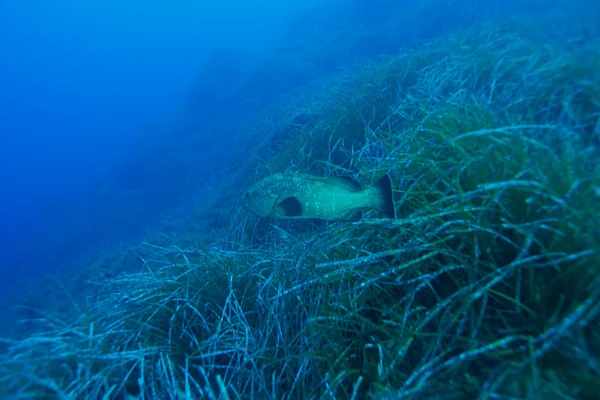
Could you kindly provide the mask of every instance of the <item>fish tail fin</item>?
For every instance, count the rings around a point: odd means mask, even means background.
[[[372,188],[376,191],[379,199],[381,212],[387,217],[392,219],[396,219],[396,214],[393,191],[393,187],[391,179],[389,174],[385,174],[379,181],[374,184]]]

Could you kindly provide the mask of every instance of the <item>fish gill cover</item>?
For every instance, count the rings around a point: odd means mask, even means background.
[[[74,288],[67,283],[61,308],[30,311],[37,332],[22,338],[4,339],[0,367],[0,393],[6,398],[222,398],[259,399],[326,398],[427,399],[444,398],[593,399],[600,391],[600,270],[600,49],[596,31],[598,14],[565,5],[546,18],[482,22],[447,33],[418,46],[357,64],[350,70],[320,78],[318,87],[301,91],[263,124],[250,119],[245,127],[259,143],[197,214],[193,230],[182,220],[133,247],[92,261]],[[324,176],[351,176],[366,187],[388,172],[396,186],[396,219],[379,219],[367,214],[358,222],[276,221],[258,217],[240,208],[240,193],[265,176],[288,171]]]

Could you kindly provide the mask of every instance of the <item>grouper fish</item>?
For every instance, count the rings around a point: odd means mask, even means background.
[[[365,189],[354,179],[350,177],[319,177],[305,174],[287,173],[279,173],[267,177],[261,180],[243,194],[242,202],[245,208],[262,217],[268,217],[276,219],[310,219],[333,220],[357,220],[361,218],[363,210],[378,210],[384,217],[395,218],[395,208],[391,178],[386,174],[374,185]]]

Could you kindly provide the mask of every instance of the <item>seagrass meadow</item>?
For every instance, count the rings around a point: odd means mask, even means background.
[[[30,311],[37,332],[23,339],[3,339],[0,363],[0,397],[15,399],[321,399],[596,399],[600,390],[600,50],[594,43],[556,43],[525,24],[509,23],[478,25],[429,42],[419,48],[368,62],[334,79],[271,125],[281,134],[261,148],[199,214],[207,227],[219,225],[209,237],[189,233],[155,236],[121,254],[97,262],[84,293],[75,294],[60,313]],[[366,186],[388,172],[395,185],[397,220],[367,214],[358,222],[287,222],[257,218],[239,207],[239,193],[262,177],[287,170],[323,176],[350,175]]]

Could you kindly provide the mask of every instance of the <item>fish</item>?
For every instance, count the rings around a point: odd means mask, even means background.
[[[365,189],[354,178],[346,176],[330,177],[322,177],[297,173],[276,173],[261,180],[242,194],[242,206],[260,217],[267,217],[275,219],[315,219],[332,221],[339,220],[360,220],[364,211],[375,210],[387,218],[396,219],[392,180],[387,173],[373,185]]]

